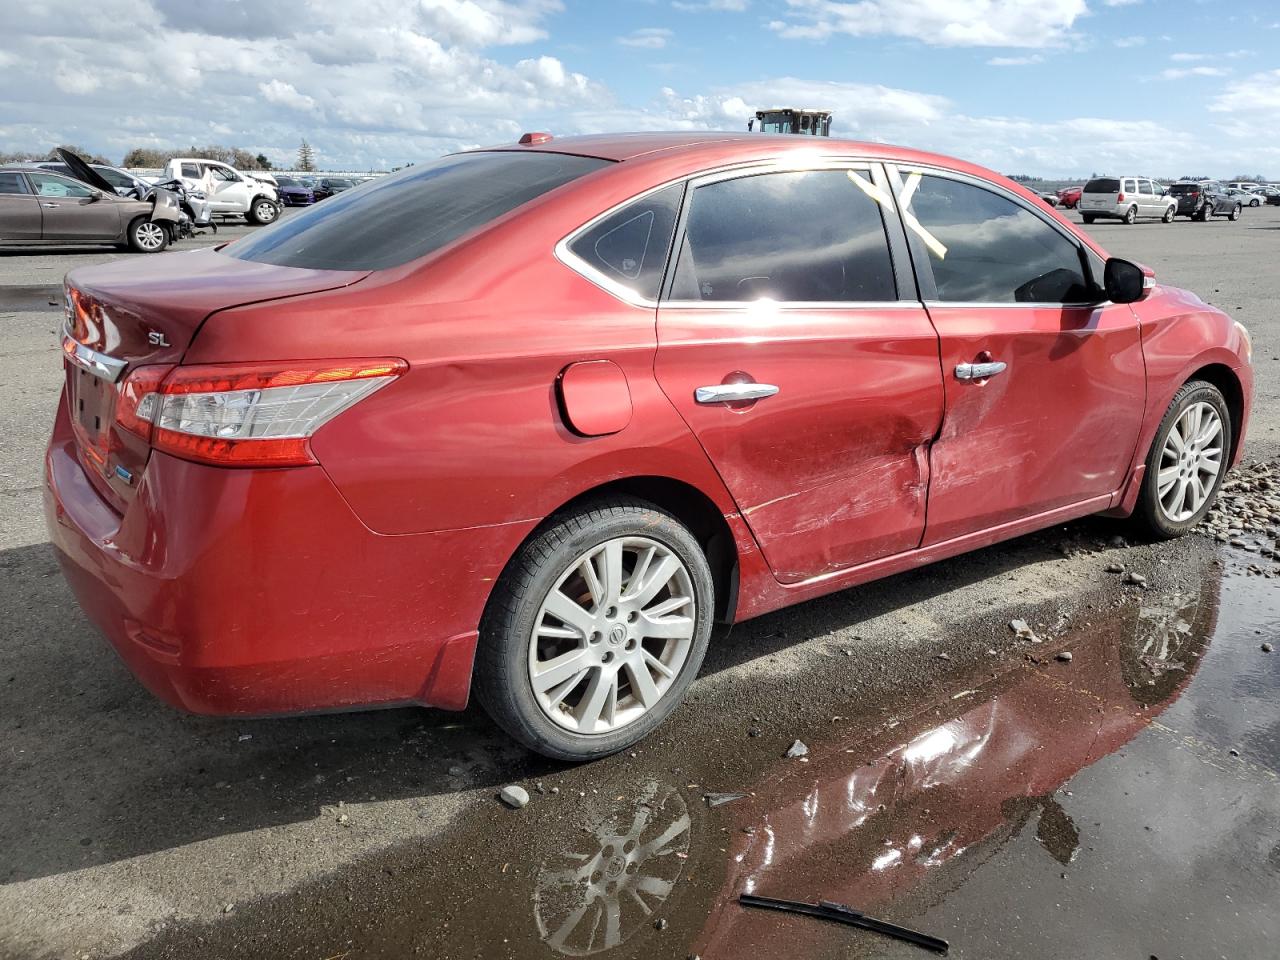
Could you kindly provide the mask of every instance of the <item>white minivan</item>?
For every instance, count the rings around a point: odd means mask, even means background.
[[[1172,222],[1177,208],[1177,200],[1169,194],[1164,186],[1149,178],[1130,176],[1126,177],[1099,177],[1089,180],[1083,188],[1078,209],[1085,223],[1091,223],[1098,219],[1117,219],[1131,225],[1140,217],[1158,218],[1166,223]]]
[[[188,189],[205,191],[211,214],[215,216],[244,216],[248,222],[260,225],[271,223],[280,215],[280,204],[274,180],[265,174],[261,176],[243,173],[222,162],[198,158],[174,158],[169,160],[165,173],[166,179],[180,179]],[[206,171],[212,183],[212,192],[207,188]]]

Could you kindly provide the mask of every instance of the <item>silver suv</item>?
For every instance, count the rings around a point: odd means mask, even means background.
[[[1148,178],[1130,176],[1126,177],[1102,177],[1091,179],[1084,186],[1078,208],[1086,225],[1097,219],[1117,219],[1131,225],[1140,217],[1158,218],[1166,223],[1172,222],[1177,209],[1177,199],[1171,196],[1163,185]]]

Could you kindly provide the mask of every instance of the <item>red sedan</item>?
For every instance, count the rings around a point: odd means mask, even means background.
[[[1057,193],[1059,204],[1063,207],[1069,209],[1073,209],[1077,208],[1080,200],[1083,187],[1078,185],[1061,189]]]
[[[514,145],[444,157],[345,193],[219,249],[74,270],[67,279],[66,383],[47,455],[46,511],[51,537],[79,602],[146,686],[171,704],[199,713],[261,715],[400,702],[462,709],[473,687],[495,720],[527,746],[557,758],[595,758],[635,743],[672,711],[699,670],[714,621],[735,621],[1091,513],[1135,514],[1155,536],[1178,536],[1204,516],[1242,446],[1252,391],[1249,335],[1221,311],[1106,252],[1027,191],[993,172],[943,157],[874,144],[712,134],[645,134],[556,139],[537,133]]]

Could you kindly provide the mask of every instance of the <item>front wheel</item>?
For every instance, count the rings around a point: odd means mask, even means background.
[[[1257,207],[1261,204],[1259,199],[1255,198],[1251,200],[1249,205],[1252,207]]]
[[[495,588],[482,625],[476,660],[475,688],[478,698],[498,725],[529,749],[560,760],[583,761],[617,752],[641,740],[670,714],[694,679],[704,657],[712,624],[714,585],[704,552],[689,530],[672,516],[646,501],[622,498],[598,502],[562,515],[521,549]]]
[[[1168,539],[1182,535],[1202,519],[1212,505],[1223,479],[1231,448],[1231,422],[1225,400],[1217,387],[1205,381],[1193,380],[1183,386],[1174,397],[1157,431],[1147,458],[1142,488],[1134,514],[1136,522],[1149,534],[1158,539]]]
[[[135,219],[130,225],[127,232],[127,241],[129,246],[133,251],[141,253],[153,253],[163,251],[169,243],[170,238],[168,231],[164,225],[150,220],[144,216]]]
[[[1091,224],[1095,222],[1096,217],[1092,214],[1086,213],[1081,215],[1082,219],[1085,224]]]
[[[1176,211],[1176,207],[1169,207],[1162,218],[1162,222],[1167,223],[1172,223],[1174,219]]]
[[[265,225],[271,223],[279,216],[280,210],[279,206],[266,198],[259,198],[254,200],[245,218],[251,223],[258,225]]]
[[[1242,207],[1238,202],[1228,216],[1228,220],[1234,221],[1238,220],[1242,212]]]
[[[1123,222],[1127,225],[1131,225],[1135,223],[1137,218],[1137,206],[1131,206],[1126,212],[1123,218]]]

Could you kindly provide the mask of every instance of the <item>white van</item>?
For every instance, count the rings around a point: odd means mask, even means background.
[[[280,214],[280,204],[274,180],[267,174],[260,176],[242,173],[229,165],[218,161],[198,158],[174,158],[169,160],[165,172],[165,179],[180,179],[188,189],[198,190],[204,189],[205,172],[209,173],[213,182],[213,191],[206,196],[212,216],[244,216],[249,223],[261,225],[273,222]]]
[[[1078,207],[1083,220],[1087,224],[1101,218],[1118,219],[1127,224],[1132,224],[1140,217],[1158,218],[1166,223],[1172,222],[1177,209],[1177,199],[1171,196],[1163,185],[1149,178],[1131,176],[1127,177],[1099,177],[1090,180],[1084,185]]]

